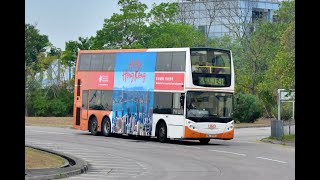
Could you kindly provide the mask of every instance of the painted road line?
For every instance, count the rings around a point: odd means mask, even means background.
[[[78,176],[70,177],[67,178],[74,179],[82,179],[80,180],[84,179],[82,180],[87,179],[95,179],[95,180],[99,177],[102,177],[100,178],[104,179],[107,177],[104,175],[100,175],[102,176],[90,177],[80,176],[82,177]]]
[[[212,150],[208,150],[211,151],[217,152],[226,153],[233,154],[241,156],[246,156],[246,154],[237,153],[233,152],[226,151]]]
[[[231,140],[230,142],[239,143],[245,143],[252,144],[256,144],[256,142],[244,141],[235,140]]]
[[[50,134],[68,134],[66,133],[61,133],[55,132],[41,131],[36,131],[32,130],[31,132],[38,132]]]
[[[183,146],[185,147],[197,149],[200,149],[200,147],[187,146]]]
[[[271,159],[270,158],[260,157],[255,157],[257,158],[267,160],[273,161],[281,163],[288,163],[283,161]]]

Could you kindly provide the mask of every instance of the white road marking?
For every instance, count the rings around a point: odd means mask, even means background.
[[[80,177],[80,175],[78,176],[69,177],[67,178],[74,179],[97,179],[97,177],[85,177],[83,176]],[[98,176],[98,177],[105,178],[107,177],[104,176]]]
[[[256,144],[256,142],[244,141],[235,140],[231,140],[230,142],[239,143],[245,143],[252,144]]]
[[[270,158],[260,157],[255,157],[257,158],[267,160],[273,161],[281,163],[288,163],[283,161],[271,159]]]
[[[208,150],[210,151],[219,152],[226,153],[233,154],[241,156],[246,156],[246,154],[242,154],[233,152],[226,151],[212,150]]]
[[[51,134],[65,134],[67,133],[62,133],[54,132],[42,131],[38,131],[32,130],[32,132],[39,132]]]
[[[199,147],[187,146],[183,146],[185,147],[197,149],[201,149]]]

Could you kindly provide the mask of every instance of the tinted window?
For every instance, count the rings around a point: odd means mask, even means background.
[[[197,122],[228,122],[232,120],[233,116],[233,94],[229,93],[204,92],[194,91],[189,91],[187,94],[186,107],[187,105],[187,118]]]
[[[101,98],[102,105],[104,110],[110,110],[111,112],[112,108],[112,105],[113,91],[109,90],[103,90],[102,92],[101,90],[102,96],[102,100]]]
[[[78,67],[79,65],[78,70],[90,70],[91,56],[91,54],[80,54],[80,57]]]
[[[209,87],[226,87],[230,86],[231,82],[231,61],[230,52],[228,51],[209,49],[200,49],[196,50],[191,50],[191,58],[192,74],[193,84],[198,86]]]
[[[103,54],[92,54],[91,61],[90,70],[93,71],[101,71],[103,66]]]
[[[184,98],[184,94],[182,93],[173,93],[173,114],[181,114],[179,115],[183,114],[183,108]]]
[[[113,71],[114,69],[116,57],[116,54],[114,53],[110,54],[104,54],[103,64],[102,69],[104,71]]]
[[[171,70],[174,71],[185,71],[185,63],[186,59],[185,52],[173,52],[172,61],[172,66]]]
[[[89,109],[92,110],[101,110],[103,109],[101,101],[101,91],[99,90],[90,90],[89,97]]]
[[[82,80],[78,79],[77,88],[77,96],[80,96],[80,89],[81,85],[80,87],[81,83],[81,81]]]
[[[172,52],[158,52],[157,54],[156,71],[171,71],[172,57]]]
[[[154,106],[153,113],[164,114],[172,114],[172,103],[173,97],[172,93],[164,92],[154,92]]]
[[[88,91],[86,90],[85,89],[82,93],[82,108],[84,109],[88,109]]]

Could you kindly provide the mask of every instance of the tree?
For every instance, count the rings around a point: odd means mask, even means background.
[[[93,39],[94,45],[93,44],[94,49],[102,49],[121,48],[144,47],[143,36],[145,31],[147,14],[144,11],[148,8],[147,5],[142,3],[137,0],[119,0],[117,4],[121,7],[120,11],[123,13],[121,14],[114,13],[110,19],[105,19],[104,24],[102,29],[97,31],[96,37]]]
[[[38,71],[38,67],[34,65],[39,61],[38,55],[41,53],[46,51],[46,49],[50,44],[47,35],[41,35],[36,27],[36,25],[26,24],[25,25],[25,62],[27,67],[33,67],[31,68],[35,71]]]
[[[213,1],[206,2],[203,4],[205,11],[201,11],[206,20],[207,24],[207,28],[205,32],[206,38],[206,46],[208,45],[209,33],[212,26],[214,22],[217,22],[220,16],[219,14],[222,10],[223,12],[223,8],[221,0],[211,0]]]
[[[61,57],[61,61],[64,65],[73,66],[75,65],[75,62],[77,58],[78,53],[78,49],[84,50],[88,50],[93,49],[93,37],[87,38],[80,37],[79,36],[78,41],[70,41],[66,42],[65,51],[63,52]]]
[[[252,12],[252,7],[254,7],[257,2],[252,0],[244,1],[242,2],[244,3],[238,3],[240,2],[236,0],[232,0],[226,1],[220,0],[221,6],[220,17],[220,21],[236,38],[240,39],[245,38],[249,35],[249,31],[252,26],[253,28],[252,19],[250,15]]]
[[[197,12],[195,8],[196,8],[196,3],[198,2],[190,1],[192,2],[184,3],[183,3],[179,5],[179,9],[176,19],[177,17],[177,22],[180,22],[186,24],[190,24],[191,26],[195,26],[196,21],[196,17],[195,13]]]
[[[170,22],[172,23],[176,21],[176,16],[178,13],[179,7],[177,3],[161,3],[158,5],[155,4],[155,3],[151,6],[153,6],[148,15],[149,19],[148,21],[153,23],[155,24],[159,24],[163,23]]]
[[[159,25],[155,24],[150,25],[149,30],[149,36],[150,38],[147,42],[147,47],[152,48],[167,48],[180,47],[184,47],[203,46],[205,41],[205,36],[195,29],[189,25],[184,24],[180,23],[163,23]]]
[[[25,97],[25,114],[27,117],[28,113],[28,106],[27,102],[28,96],[28,91],[33,88],[32,87],[36,79],[35,78],[36,73],[40,72],[44,67],[47,63],[45,60],[45,63],[41,62],[44,58],[43,59],[43,54],[47,49],[50,44],[47,35],[41,35],[36,27],[36,25],[26,24],[25,25],[25,82],[26,82],[25,86],[26,90]]]

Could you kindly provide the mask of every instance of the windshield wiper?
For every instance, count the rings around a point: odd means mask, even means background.
[[[198,120],[198,122],[202,122],[201,121],[205,116],[207,117],[211,117],[209,116],[211,115],[205,114]]]

